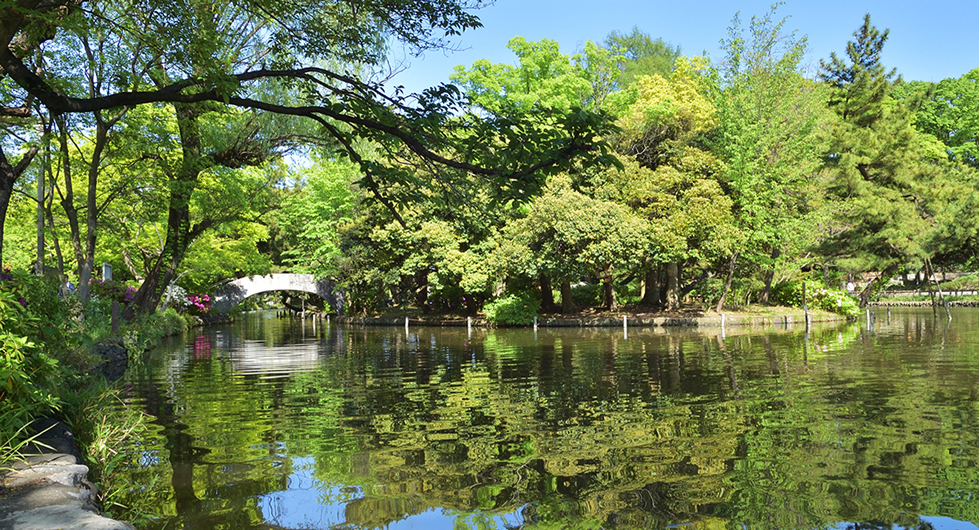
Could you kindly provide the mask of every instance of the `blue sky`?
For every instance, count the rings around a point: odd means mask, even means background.
[[[518,35],[534,41],[545,38],[557,41],[566,55],[579,52],[588,40],[601,42],[610,31],[629,32],[634,26],[653,37],[681,47],[682,55],[697,55],[706,51],[714,62],[722,58],[718,42],[725,37],[733,15],[740,11],[744,27],[752,16],[765,14],[773,2],[766,0],[745,0],[737,2],[720,0],[657,1],[650,0],[497,0],[495,4],[476,12],[485,27],[465,33],[456,41],[465,50],[449,54],[438,51],[429,52],[422,58],[407,58],[409,68],[395,77],[392,84],[402,84],[411,93],[447,80],[455,65],[470,65],[481,57],[496,63],[514,64],[515,58],[506,47],[507,40]],[[777,19],[789,15],[785,28],[808,36],[809,50],[806,61],[814,68],[832,52],[843,54],[846,43],[861,24],[865,13],[870,13],[874,26],[891,31],[882,55],[884,66],[896,69],[907,80],[937,81],[949,77],[957,77],[980,65],[980,3],[976,0],[893,1],[847,0],[790,0],[777,9]]]

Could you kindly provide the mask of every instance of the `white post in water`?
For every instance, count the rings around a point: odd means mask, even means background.
[[[627,317],[625,314],[623,317],[623,327],[624,339],[628,338],[627,337]]]
[[[467,317],[467,328],[468,332],[471,331],[472,324],[471,321],[471,317]]]
[[[726,318],[724,313],[722,313],[721,316],[721,332],[722,340],[726,339],[725,338],[725,328]]]
[[[537,331],[538,325],[538,317],[536,316],[535,315],[533,323],[533,327],[534,331]]]
[[[409,318],[407,315],[405,318],[405,327],[406,335],[408,334],[409,330]]]

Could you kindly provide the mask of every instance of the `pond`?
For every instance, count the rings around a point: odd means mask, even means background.
[[[951,323],[927,310],[878,309],[872,329],[865,322],[816,325],[809,334],[802,328],[686,330],[668,329],[503,329],[356,327],[277,318],[274,312],[249,313],[236,324],[193,331],[184,341],[160,346],[126,376],[128,400],[148,414],[156,434],[123,449],[129,460],[118,472],[135,487],[117,501],[136,505],[150,503],[165,516],[147,524],[147,528],[363,529],[560,528],[809,529],[892,528],[951,530],[978,528],[978,311],[956,309]]]

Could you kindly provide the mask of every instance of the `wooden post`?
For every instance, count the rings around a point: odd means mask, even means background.
[[[803,307],[805,314],[805,324],[806,332],[809,333],[810,326],[811,322],[811,318],[808,309],[806,293],[806,285],[804,280],[802,283]]]
[[[111,331],[112,335],[116,335],[118,332],[120,316],[120,304],[117,300],[113,300],[111,310]]]

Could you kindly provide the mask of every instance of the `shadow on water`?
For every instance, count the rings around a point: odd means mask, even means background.
[[[129,377],[134,404],[143,408],[158,427],[158,437],[139,441],[140,460],[128,467],[135,495],[156,495],[161,516],[149,528],[526,528],[975,529],[977,521],[978,335],[976,310],[957,312],[951,325],[920,310],[877,315],[873,329],[861,323],[778,329],[730,329],[702,332],[656,329],[588,329],[493,330],[456,328],[383,328],[345,327],[251,314],[236,324],[197,331],[180,344],[155,350]]]

